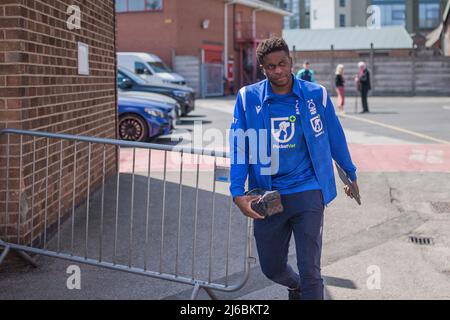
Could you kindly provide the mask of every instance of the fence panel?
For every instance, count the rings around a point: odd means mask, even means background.
[[[122,271],[194,286],[192,298],[196,297],[201,288],[205,289],[211,297],[216,298],[212,290],[235,291],[241,288],[248,280],[250,264],[254,262],[252,255],[252,221],[236,213],[226,181],[229,162],[227,153],[152,144],[20,130],[6,129],[0,131],[0,136],[6,136],[8,142],[6,149],[18,148],[21,160],[17,171],[7,165],[5,227],[0,232],[0,246],[4,249],[0,259],[0,264],[12,249],[30,262],[36,265],[28,254],[44,255],[99,267]],[[21,182],[25,189],[19,188],[24,196],[8,196],[11,177],[15,175],[25,173],[27,180]],[[107,175],[106,153],[113,147],[120,156],[118,172]],[[16,220],[11,219],[11,209],[18,206],[19,199],[30,205],[20,205],[21,212]],[[36,172],[36,161],[46,161],[45,169]],[[58,198],[48,196],[54,188],[59,189]],[[9,145],[11,138],[19,138],[18,145]],[[11,230],[16,234],[18,241],[11,241]],[[67,154],[74,158],[66,167]],[[229,276],[236,273],[242,276],[237,280]],[[101,170],[93,170],[94,165]],[[23,226],[31,223],[28,229]]]

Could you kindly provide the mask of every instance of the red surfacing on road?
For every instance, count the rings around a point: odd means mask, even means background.
[[[166,156],[164,151],[152,150],[151,155],[151,172],[160,172],[164,170],[164,159],[167,158],[166,170],[172,172],[180,171],[181,161],[181,155],[177,152],[167,152]],[[197,170],[197,162],[201,162],[199,167],[201,171],[212,171],[214,166],[214,157],[208,156],[200,156],[188,154],[183,154],[183,171],[193,171]],[[128,173],[132,172],[133,166],[133,149],[122,149],[120,155],[120,172]],[[148,168],[149,150],[137,149],[135,157],[135,172],[148,172]],[[229,159],[217,158],[216,165],[219,166],[229,166]]]
[[[370,145],[352,144],[350,147],[352,158],[359,172],[450,172],[450,145],[438,144],[416,144],[394,145]]]
[[[370,145],[352,144],[349,145],[353,161],[357,167],[359,172],[450,172],[450,145],[438,144],[424,144]],[[120,172],[128,173],[132,172],[133,164],[133,149],[122,149],[120,156]],[[143,173],[148,171],[148,150],[136,149],[136,157],[135,172]],[[153,150],[151,154],[151,172],[160,172],[164,170],[164,151]],[[180,170],[180,154],[176,152],[167,152],[167,171],[171,172]],[[193,155],[185,154],[183,158],[183,171],[195,171],[197,167],[197,156]],[[200,171],[212,171],[214,164],[214,158],[209,156],[200,156]],[[229,166],[229,159],[218,158],[217,163],[218,166]]]

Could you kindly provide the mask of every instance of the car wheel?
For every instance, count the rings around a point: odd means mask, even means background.
[[[119,125],[119,135],[120,139],[130,141],[135,141],[140,142],[145,141],[148,137],[148,130],[147,125],[143,119],[139,116],[134,115],[126,115],[120,118]]]

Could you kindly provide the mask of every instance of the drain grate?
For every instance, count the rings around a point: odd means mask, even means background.
[[[437,213],[450,213],[450,202],[431,202],[432,209]]]
[[[429,237],[410,236],[409,236],[409,241],[414,244],[421,245],[433,245],[433,238]]]

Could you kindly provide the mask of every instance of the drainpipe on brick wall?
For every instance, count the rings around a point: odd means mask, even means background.
[[[116,83],[117,79],[118,68],[117,61],[117,23],[116,18],[117,20],[117,15],[114,4],[113,7],[113,18],[114,38],[113,42],[114,46],[114,63],[115,67],[114,72],[114,83]],[[115,103],[116,104],[115,111],[115,139],[117,140],[119,139],[118,124],[119,120],[118,119],[119,115],[118,114],[118,88],[116,84],[114,85]],[[117,174],[119,174],[119,167],[120,155],[118,151],[118,148],[116,148],[116,160],[115,158],[116,168]]]
[[[256,39],[256,13],[259,11],[264,11],[261,9],[255,9],[253,10],[252,11],[252,35],[253,39]]]
[[[252,30],[253,50],[253,66],[254,64],[253,73],[253,81],[256,81],[257,72],[258,64],[257,66],[256,49],[256,39],[257,35],[256,30],[256,13],[259,11],[263,11],[260,9],[256,9],[252,10]]]
[[[224,5],[224,74],[226,78],[228,74],[228,6],[235,3],[232,1],[230,2],[226,2]]]

